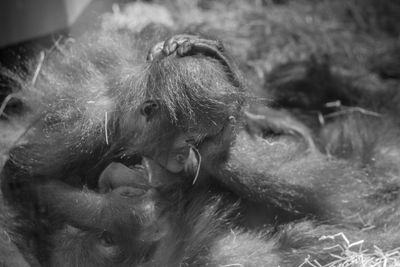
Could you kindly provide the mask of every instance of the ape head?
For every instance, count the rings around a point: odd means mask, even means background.
[[[177,35],[166,41],[158,44],[151,50],[148,57],[150,61],[139,78],[131,79],[128,85],[135,87],[131,90],[127,90],[128,96],[121,102],[134,104],[139,109],[122,110],[124,116],[120,116],[121,133],[140,133],[130,138],[135,143],[128,146],[134,151],[155,159],[162,165],[172,172],[178,172],[185,168],[185,163],[191,153],[191,148],[197,147],[207,139],[221,135],[229,125],[236,126],[236,118],[240,118],[246,97],[236,69],[225,55],[221,43],[216,41],[203,39],[196,36],[184,35]],[[220,143],[221,147],[229,146],[233,138],[233,134],[230,138],[223,138]],[[130,105],[124,103],[121,107],[129,107]],[[141,128],[132,132],[132,127]]]

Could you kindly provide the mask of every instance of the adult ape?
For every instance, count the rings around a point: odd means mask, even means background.
[[[170,80],[158,99],[153,99],[165,81],[156,79],[157,73],[164,66],[144,61],[141,36],[126,32],[113,32],[101,31],[70,46],[61,46],[59,50],[53,51],[27,76],[4,72],[23,88],[18,95],[30,111],[32,126],[25,136],[23,141],[12,149],[0,175],[2,191],[5,199],[14,208],[20,217],[32,223],[18,226],[17,232],[23,233],[24,238],[18,246],[27,248],[27,252],[38,256],[40,261],[47,258],[49,237],[66,223],[74,226],[95,228],[111,225],[129,212],[129,203],[125,201],[124,193],[117,190],[104,194],[96,193],[99,176],[106,166],[115,161],[131,166],[141,161],[141,155],[149,155],[160,161],[165,160],[165,154],[175,155],[168,164],[168,168],[175,172],[181,170],[187,155],[193,155],[187,146],[179,147],[179,151],[171,151],[171,145],[185,133],[193,132],[195,138],[204,138],[220,131],[221,122],[227,119],[226,115],[234,113],[240,108],[244,93],[239,91],[219,61],[200,54],[193,63],[190,56],[178,65],[177,80]],[[174,86],[185,86],[185,81],[192,83],[199,91],[193,91],[191,98],[174,94]],[[201,111],[203,107],[209,107],[208,111],[200,116],[191,117]],[[238,102],[232,106],[226,104],[231,101]],[[176,105],[181,100],[179,113]],[[200,67],[202,75],[196,77]]]

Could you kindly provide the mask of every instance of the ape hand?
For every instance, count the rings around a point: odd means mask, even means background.
[[[147,61],[160,60],[171,55],[176,55],[180,57],[190,56],[198,54],[218,60],[222,65],[226,67],[228,78],[229,76],[230,81],[234,86],[241,87],[238,77],[236,75],[237,71],[226,56],[225,53],[225,49],[221,41],[217,40],[207,39],[202,38],[196,35],[188,35],[185,34],[181,35],[176,35],[170,38],[165,41],[158,43],[149,50],[147,57]]]
[[[170,38],[165,41],[160,42],[151,48],[147,56],[147,60],[152,61],[157,58],[170,56],[176,52],[177,55],[181,57],[198,53],[204,54],[213,53],[216,51],[223,52],[224,48],[221,42],[217,40],[204,39],[198,36],[194,35],[176,35]]]

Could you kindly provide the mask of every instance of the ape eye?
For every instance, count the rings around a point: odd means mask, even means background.
[[[101,235],[100,240],[103,246],[112,246],[116,243],[114,241],[111,233],[107,231],[104,231]]]
[[[153,100],[148,100],[142,104],[141,110],[141,114],[147,117],[148,118],[152,116],[158,109],[159,107],[157,102]]]

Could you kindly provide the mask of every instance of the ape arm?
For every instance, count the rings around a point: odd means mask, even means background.
[[[319,214],[321,213],[317,196],[311,188],[300,185],[285,183],[287,182],[280,180],[279,176],[268,173],[254,171],[251,167],[244,164],[236,159],[232,159],[222,166],[218,167],[216,177],[221,184],[232,191],[239,196],[253,201],[265,204],[270,204],[288,211],[300,214]]]
[[[238,134],[237,123],[233,119],[219,134],[208,138],[198,146],[202,157],[202,164],[200,180],[204,180],[208,177],[215,180],[224,187],[241,197],[268,206],[275,206],[291,213],[326,217],[328,209],[340,216],[340,205],[353,209],[352,201],[343,204],[333,200],[334,196],[338,198],[349,198],[349,196],[339,196],[338,192],[333,192],[337,186],[338,177],[348,186],[360,187],[356,179],[350,176],[356,173],[349,167],[339,163],[333,163],[316,152],[307,152],[295,145],[291,146],[283,139],[271,143],[261,138],[252,138],[242,130]]]
[[[230,142],[229,150],[223,158],[217,156],[221,153],[221,140],[216,138],[207,142],[200,147],[203,158],[203,169],[206,175],[210,175],[226,188],[234,192],[240,197],[266,205],[274,205],[291,213],[316,216],[320,219],[334,220],[338,222],[349,219],[345,217],[350,214],[363,213],[372,207],[363,199],[375,190],[374,185],[369,183],[371,179],[367,173],[343,161],[331,159],[318,153],[307,152],[282,139],[268,141],[261,138],[254,139],[242,132],[237,135],[235,140]],[[355,195],[351,192],[361,192]],[[226,140],[226,137],[218,137]]]

